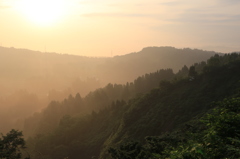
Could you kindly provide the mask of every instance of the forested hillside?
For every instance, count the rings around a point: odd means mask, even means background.
[[[74,97],[71,95],[62,102],[54,101],[42,112],[33,116],[25,121],[25,133],[32,136],[27,141],[29,149],[33,159],[48,159],[65,158],[76,159],[81,158],[85,159],[94,158],[98,158],[102,159],[109,158],[123,159],[144,158],[164,158],[169,157],[184,158],[187,156],[190,158],[224,158],[224,149],[230,156],[236,156],[239,139],[237,134],[231,130],[238,125],[238,112],[239,102],[230,99],[223,102],[224,98],[236,98],[240,96],[240,55],[235,53],[222,56],[216,55],[212,57],[206,62],[196,63],[189,67],[183,65],[179,72],[175,73],[170,69],[163,69],[138,78],[132,83],[128,83],[123,85],[117,84],[110,84],[103,88],[95,91],[83,98],[78,94]],[[217,125],[225,122],[230,129],[224,129],[227,127]],[[205,121],[206,125],[200,123],[198,119],[202,117]],[[219,134],[217,133],[231,131],[230,135]],[[216,108],[212,115],[205,115],[205,113],[211,113],[212,108]],[[226,112],[225,116],[220,116],[221,112]],[[90,107],[91,113],[86,115]],[[219,141],[210,137],[218,137]],[[167,132],[171,133],[168,135],[162,135]],[[215,118],[214,112],[219,118]],[[228,147],[221,146],[228,144]],[[213,103],[219,101],[220,104]],[[150,136],[160,136],[158,137],[148,137]],[[228,138],[223,140],[224,136]],[[210,119],[214,119],[215,123]]]
[[[103,101],[102,106],[116,99],[122,99],[126,100],[132,96],[127,92],[134,93],[142,93],[155,87],[158,83],[160,77],[152,78],[152,84],[150,81],[147,87],[141,83],[147,78],[150,73],[161,69],[166,70],[170,68],[169,75],[178,71],[184,64],[188,67],[193,63],[206,60],[216,52],[187,49],[178,49],[171,47],[148,47],[138,52],[119,56],[102,58],[53,53],[45,53],[23,49],[8,48],[0,47],[0,114],[1,118],[0,122],[1,126],[0,131],[4,133],[14,128],[23,130],[23,121],[35,112],[39,112],[44,108],[52,101],[62,101],[71,94],[75,97],[78,92],[81,97],[89,96],[85,99],[90,107],[82,111],[90,111],[94,107],[100,107],[91,102],[93,98],[105,98],[100,89],[97,91],[100,93],[88,93],[99,88],[105,87],[109,83],[114,83],[108,86],[108,94],[113,88],[116,93],[111,96],[108,102]],[[147,73],[146,77],[137,79],[137,78]],[[154,76],[162,76],[161,72]],[[35,114],[35,118],[38,118],[38,114]],[[131,82],[135,83],[133,87]],[[166,76],[166,79],[171,78]],[[122,92],[122,95],[117,94]]]
[[[52,130],[58,125],[61,118],[65,115],[69,115],[73,116],[80,115],[82,116],[90,113],[93,111],[97,112],[111,105],[115,102],[119,104],[120,103],[125,103],[130,99],[136,96],[140,96],[140,95],[150,91],[150,90],[159,86],[159,81],[164,80],[171,80],[175,77],[172,69],[168,69],[164,70],[160,70],[154,73],[146,74],[143,76],[137,78],[134,82],[128,83],[124,85],[118,84],[113,84],[109,83],[106,87],[98,89],[94,91],[89,93],[86,97],[82,98],[78,92],[75,96],[69,95],[69,97],[62,101],[52,101],[42,112],[36,113],[32,116],[26,119],[24,123],[24,131],[26,136],[42,133],[50,132]]]

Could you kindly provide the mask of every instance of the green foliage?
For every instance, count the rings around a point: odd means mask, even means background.
[[[108,152],[111,154],[112,158],[117,159],[137,159],[148,158],[149,156],[144,150],[144,149],[139,142],[135,142],[131,141],[133,142],[128,142],[121,145],[120,146],[118,149],[114,148],[109,148]]]
[[[139,152],[144,150],[144,154],[148,154],[149,158],[154,158],[162,159],[166,158],[177,159],[215,159],[236,158],[240,158],[240,126],[239,128],[240,120],[240,98],[236,98],[226,99],[220,102],[215,103],[216,108],[212,112],[207,114],[199,120],[195,121],[195,128],[189,125],[169,134],[165,134],[161,136],[151,137],[147,137],[145,145],[132,146],[127,143],[127,148],[125,143],[118,148],[113,148],[109,149],[109,152],[114,159],[126,158],[125,156],[129,153],[134,152],[138,152],[137,155],[142,154]]]
[[[5,135],[2,135],[1,139],[0,137],[0,158],[3,159],[20,159],[22,158],[22,154],[21,150],[26,148],[25,145],[25,141],[24,141],[22,132],[15,130],[11,130],[10,132]],[[24,159],[31,159],[28,157]]]

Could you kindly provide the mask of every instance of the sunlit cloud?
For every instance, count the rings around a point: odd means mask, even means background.
[[[239,0],[216,0],[217,3],[221,3],[228,4],[232,5],[239,4],[240,2]]]
[[[234,23],[240,25],[240,14],[229,15],[223,14],[216,14],[200,12],[186,12],[173,19],[165,19],[168,21],[184,23],[193,23],[205,25],[214,24],[230,25]]]
[[[84,14],[81,16],[90,17],[115,17],[113,18],[120,17],[126,17],[131,18],[129,17],[134,18],[142,18],[144,17],[149,18],[153,17],[153,15],[145,14],[141,14],[135,13],[137,14],[131,13],[127,14],[129,13],[90,13],[88,14]]]
[[[180,1],[169,1],[167,2],[162,2],[158,3],[159,5],[168,6],[176,6],[181,5],[184,3]]]

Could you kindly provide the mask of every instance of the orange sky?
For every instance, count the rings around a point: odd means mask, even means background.
[[[240,51],[240,9],[240,0],[214,0],[210,1],[204,0],[197,0],[193,1],[187,0],[134,0],[130,1],[124,0],[58,0],[0,0],[0,45],[6,47],[24,48],[33,50],[42,51],[73,54],[88,56],[109,56],[120,55],[132,52],[140,51],[143,47],[152,46],[173,46],[179,48],[187,47],[224,52]]]

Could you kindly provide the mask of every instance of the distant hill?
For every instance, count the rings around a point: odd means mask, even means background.
[[[96,66],[103,62],[103,59],[97,58],[90,58],[86,57],[63,54],[51,53],[44,53],[23,49],[8,48],[4,48],[0,47],[0,72],[1,82],[4,87],[9,90],[14,91],[14,89],[25,89],[31,92],[37,93],[39,95],[46,95],[51,89],[62,90],[67,89],[72,87],[71,84],[77,80],[81,80],[85,81],[89,78],[95,77]],[[89,92],[87,89],[87,92],[81,91],[85,94]],[[94,89],[99,86],[97,83]]]
[[[72,55],[52,53],[44,53],[23,49],[8,48],[0,47],[0,78],[2,86],[5,91],[9,90],[13,91],[17,89],[25,89],[38,94],[47,94],[51,89],[60,90],[71,88],[74,93],[78,92],[82,95],[86,95],[91,90],[104,86],[108,83],[116,83],[121,84],[132,81],[138,77],[146,73],[153,72],[157,70],[171,68],[175,73],[184,65],[190,66],[194,63],[207,60],[209,57],[213,56],[217,52],[187,49],[178,49],[171,47],[149,47],[145,48],[139,52],[127,54],[122,56],[116,56],[112,58],[95,58]],[[71,86],[78,79],[85,81],[85,87],[92,85],[92,88],[84,88],[84,83],[80,86]],[[95,83],[87,84],[89,79],[96,79]],[[0,94],[4,94],[1,90]]]
[[[128,54],[121,56],[114,56],[116,57],[106,59],[104,63],[99,66],[99,70],[102,71],[98,76],[101,79],[105,79],[110,82],[113,82],[121,84],[123,83],[130,82],[137,78],[137,77],[150,72],[155,72],[156,70],[163,69],[171,68],[175,72],[179,71],[184,65],[189,66],[193,64],[198,62],[205,61],[212,56],[218,53],[211,51],[206,51],[194,49],[194,50],[188,48],[182,49],[177,49],[173,47],[147,47],[138,52]]]

